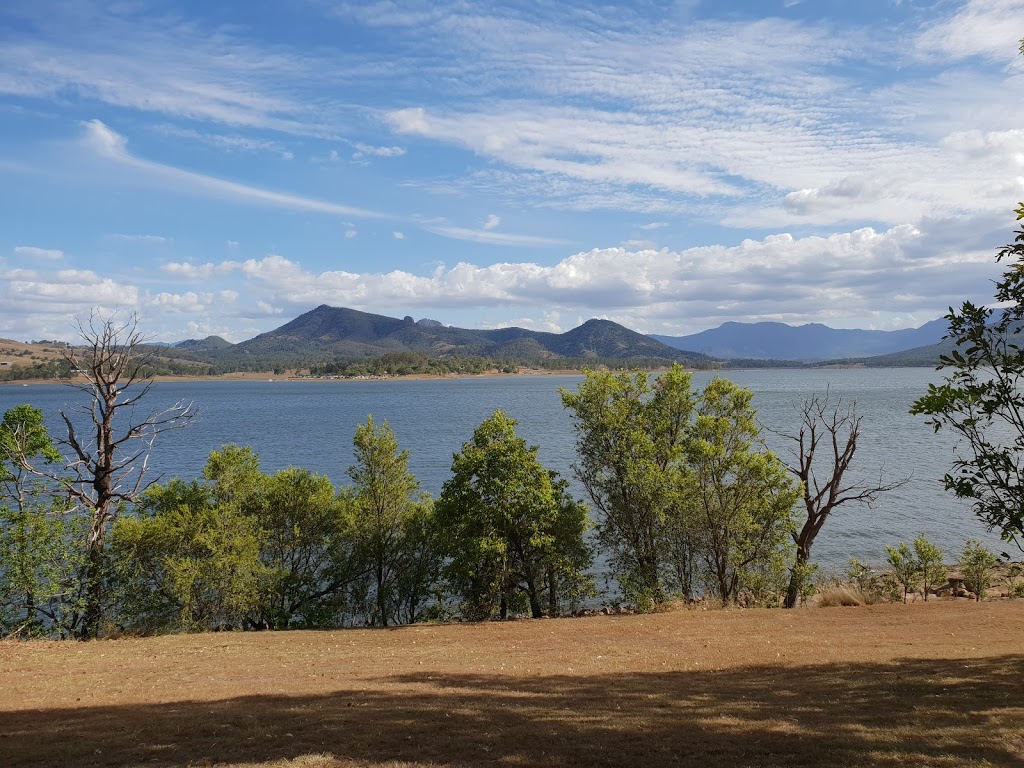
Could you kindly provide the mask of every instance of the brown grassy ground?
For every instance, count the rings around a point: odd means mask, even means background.
[[[1024,766],[1024,600],[973,604],[932,600],[927,603],[827,609],[675,612],[669,614],[369,630],[182,636],[81,643],[0,642],[0,765],[9,766],[332,766],[678,766]]]

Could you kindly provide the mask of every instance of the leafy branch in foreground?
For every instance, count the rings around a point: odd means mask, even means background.
[[[959,310],[950,309],[948,337],[957,343],[953,351],[941,357],[940,370],[949,369],[944,382],[929,385],[928,392],[914,403],[910,413],[929,417],[927,422],[936,432],[945,427],[961,438],[951,470],[944,475],[944,487],[960,498],[971,499],[977,516],[990,527],[999,530],[1003,539],[1024,551],[1024,378],[1024,356],[1022,328],[1024,324],[1024,229],[1016,230],[1014,241],[997,252],[997,262],[1011,262],[996,285],[995,300],[1004,307],[999,311],[965,301]],[[1024,218],[1024,204],[1017,209],[1018,220]]]

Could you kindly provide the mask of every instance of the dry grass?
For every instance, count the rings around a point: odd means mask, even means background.
[[[292,768],[462,766],[729,766],[1024,766],[1024,601],[975,603],[932,600],[927,603],[816,610],[682,611],[653,615],[369,630],[180,636],[87,643],[0,642],[0,764],[7,766],[222,766]]]

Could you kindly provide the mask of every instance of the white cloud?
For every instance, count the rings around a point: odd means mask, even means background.
[[[15,254],[33,259],[40,259],[54,261],[60,260],[64,258],[64,251],[56,249],[46,249],[33,246],[17,246],[13,249]]]
[[[1010,64],[1014,59],[1022,32],[1020,22],[1024,15],[1024,0],[969,0],[949,18],[940,18],[925,29],[918,39],[918,49],[927,54],[940,54],[961,58],[978,55]]]
[[[395,239],[399,240],[403,240],[407,237],[406,236],[403,232],[399,231],[394,231],[392,234],[394,238]]]
[[[501,217],[493,214],[489,214],[482,226],[483,230],[491,230],[497,228],[501,223]]]
[[[344,232],[344,237],[347,239],[354,239],[358,234],[357,230],[353,229],[349,229]]]
[[[646,230],[654,230],[664,228],[668,226],[668,222],[653,222],[641,225],[640,225],[639,229]]]
[[[527,262],[478,265],[463,262],[451,267],[439,266],[427,276],[399,270],[383,273],[344,271],[307,271],[297,262],[277,254],[244,262],[241,270],[249,282],[243,295],[265,295],[264,300],[295,314],[322,303],[377,311],[392,306],[398,313],[414,307],[445,311],[461,308],[534,307],[565,314],[607,314],[640,330],[683,333],[732,319],[783,319],[790,322],[827,321],[848,326],[850,318],[874,318],[880,324],[895,316],[934,318],[964,295],[966,285],[975,285],[983,298],[990,289],[989,279],[994,273],[990,248],[948,238],[949,222],[930,222],[928,232],[904,225],[881,231],[867,228],[826,236],[797,237],[784,233],[731,246],[710,246],[680,250],[604,248],[573,254],[550,266]]]
[[[203,264],[195,265],[189,262],[170,262],[159,266],[162,272],[185,279],[205,280],[218,275],[226,275],[239,269],[241,265],[235,261],[225,261],[218,264],[208,262]]]
[[[208,311],[215,296],[211,293],[202,293],[188,292],[181,294],[161,292],[144,298],[143,306],[149,309],[157,309],[163,311],[194,314]]]

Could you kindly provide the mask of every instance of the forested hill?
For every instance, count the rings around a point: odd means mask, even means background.
[[[591,320],[561,335],[518,328],[479,330],[451,327],[429,319],[415,321],[411,316],[401,319],[349,309],[322,305],[275,329],[233,346],[217,338],[182,342],[176,348],[182,356],[215,364],[221,368],[245,368],[258,361],[275,361],[275,366],[293,367],[342,359],[372,358],[390,354],[414,352],[433,357],[482,357],[524,365],[559,359],[586,360],[613,360],[640,365],[677,362],[700,368],[712,367],[714,361],[707,355],[676,349],[608,320]]]

